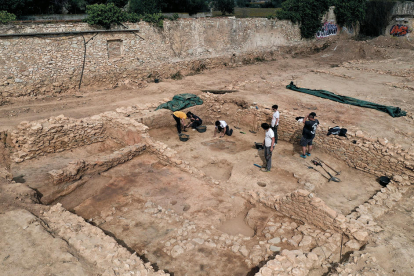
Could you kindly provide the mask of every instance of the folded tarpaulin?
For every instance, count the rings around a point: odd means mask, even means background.
[[[387,106],[365,101],[350,97],[338,95],[328,91],[322,90],[314,90],[303,88],[299,88],[291,82],[286,88],[292,90],[331,100],[345,104],[347,104],[369,108],[388,113],[390,115],[393,117],[397,117],[406,116],[406,112],[402,110],[399,107]]]
[[[203,104],[203,100],[197,96],[193,94],[183,93],[185,94],[179,94],[174,96],[172,100],[162,104],[157,107],[156,110],[161,109],[168,109],[172,111],[176,111],[184,109],[192,106],[199,105]]]

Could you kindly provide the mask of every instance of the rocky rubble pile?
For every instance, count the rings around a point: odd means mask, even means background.
[[[333,276],[339,276],[360,275],[373,275],[384,276],[389,274],[377,263],[376,258],[369,253],[365,253],[360,251],[356,251],[350,255],[349,259],[344,263],[338,265],[331,270],[328,275]]]

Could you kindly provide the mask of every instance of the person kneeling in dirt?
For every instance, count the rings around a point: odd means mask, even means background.
[[[177,111],[172,114],[172,115],[175,120],[177,124],[176,126],[177,128],[178,134],[181,134],[181,132],[184,126],[185,126],[184,121],[186,118],[187,120],[187,116],[184,112],[178,111]]]
[[[225,121],[216,121],[215,124],[216,128],[215,126],[214,137],[215,137],[217,133],[219,133],[219,137],[224,137],[224,135],[232,136],[233,130],[232,128],[231,130]]]
[[[316,118],[315,120],[316,114],[315,112],[311,112],[310,114],[303,119],[304,126],[301,141],[300,139],[300,144],[302,147],[302,153],[299,157],[305,158],[311,155],[313,139],[314,139],[316,130],[318,125],[319,125],[319,122]],[[308,151],[306,151],[306,147],[308,147]]]
[[[185,129],[190,127],[194,130],[198,127],[202,125],[202,120],[197,116],[191,112],[187,112],[187,118],[191,119],[190,120],[190,122],[184,127],[184,131],[186,131],[187,130]]]
[[[264,155],[266,162],[266,167],[261,169],[262,171],[266,172],[270,172],[271,167],[271,163],[272,153],[274,149],[275,141],[274,133],[269,124],[265,123],[262,123],[261,126],[265,131],[265,137],[263,145],[264,145]]]

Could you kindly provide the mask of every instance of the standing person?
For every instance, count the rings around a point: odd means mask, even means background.
[[[261,126],[265,131],[265,137],[263,145],[264,145],[264,155],[266,162],[266,167],[264,170],[262,167],[262,171],[266,172],[270,172],[271,167],[271,163],[272,153],[274,149],[275,141],[274,133],[269,124],[265,123],[262,123]]]
[[[177,128],[178,134],[181,134],[182,129],[185,125],[184,123],[185,121],[183,120],[187,119],[187,115],[183,112],[179,111],[175,111],[172,115],[175,120],[177,124],[176,126]]]
[[[273,104],[272,109],[274,112],[272,118],[271,127],[274,133],[275,139],[275,144],[277,144],[278,138],[277,129],[278,131],[279,119],[280,115],[278,109],[278,105],[274,105]]]
[[[214,137],[215,137],[218,132],[220,134],[219,137],[224,137],[224,135],[232,136],[233,130],[232,128],[231,130],[225,121],[216,121],[215,124],[216,128],[215,126]]]
[[[193,128],[191,129],[196,129],[197,127],[202,125],[202,120],[197,116],[191,112],[187,112],[187,118],[191,119],[190,120],[190,122],[184,127],[184,131],[186,131],[185,129],[189,127]]]
[[[300,139],[300,144],[302,147],[302,153],[299,157],[305,158],[311,155],[313,140],[314,139],[316,130],[319,124],[319,122],[316,118],[315,120],[316,114],[315,112],[311,112],[310,114],[303,119],[304,126],[301,141]],[[306,151],[307,146],[308,147],[308,151]]]

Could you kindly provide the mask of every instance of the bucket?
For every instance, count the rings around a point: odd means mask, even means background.
[[[203,126],[200,126],[196,127],[196,130],[200,133],[202,133],[206,132],[207,127],[202,125]]]
[[[263,149],[264,149],[263,144],[264,143],[256,143],[255,141],[255,145],[256,149],[260,149],[258,150]]]
[[[180,141],[181,141],[185,142],[189,140],[189,135],[185,134],[180,134],[179,137]]]
[[[385,187],[389,184],[390,180],[391,179],[385,176],[381,176],[379,179],[379,183],[384,187]]]

